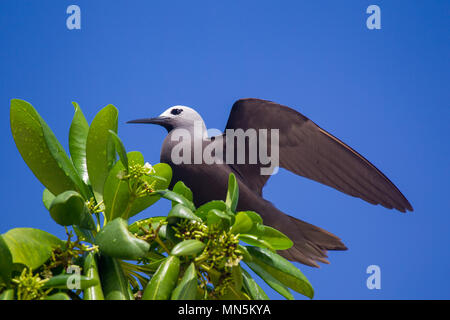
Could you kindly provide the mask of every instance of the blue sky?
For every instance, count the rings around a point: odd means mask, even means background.
[[[314,286],[317,299],[449,299],[450,240],[449,167],[450,76],[449,71],[450,2],[446,1],[186,1],[1,1],[0,5],[0,125],[2,182],[0,188],[3,209],[0,221],[0,234],[14,227],[37,227],[64,237],[63,229],[53,222],[41,202],[42,186],[23,162],[11,136],[9,122],[9,102],[11,98],[21,98],[33,104],[66,148],[68,131],[73,112],[71,101],[77,101],[90,121],[101,107],[111,103],[120,110],[119,132],[128,150],[140,150],[149,162],[157,164],[164,131],[161,127],[126,125],[126,120],[157,115],[170,106],[180,104],[193,107],[201,113],[208,127],[223,129],[233,102],[239,98],[252,97],[267,99],[293,107],[364,155],[393,181],[410,201],[415,209],[413,213],[403,214],[372,205],[282,170],[270,180],[264,191],[264,196],[285,212],[326,229],[342,238],[349,251],[329,253],[331,263],[318,269],[298,265]],[[381,290],[369,290],[366,286],[366,267],[377,264],[381,269]],[[81,7],[81,30],[68,30],[66,9],[72,3]],[[366,8],[375,3],[381,8],[381,30],[368,30]],[[161,201],[135,218],[165,214],[170,205]]]

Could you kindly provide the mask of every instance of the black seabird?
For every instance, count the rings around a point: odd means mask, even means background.
[[[129,123],[149,123],[161,125],[167,129],[168,134],[163,143],[160,161],[170,164],[173,170],[172,184],[180,180],[192,189],[196,206],[212,200],[225,198],[229,173],[234,173],[238,180],[240,192],[238,206],[238,210],[253,210],[261,215],[265,224],[274,227],[288,236],[294,243],[293,247],[279,252],[285,258],[318,268],[316,261],[327,263],[327,250],[343,250],[347,249],[338,237],[320,228],[283,213],[262,197],[262,190],[270,175],[261,175],[261,169],[268,166],[259,161],[255,164],[250,164],[247,156],[243,165],[233,161],[227,165],[225,158],[228,140],[223,135],[207,138],[206,127],[202,118],[195,110],[184,106],[175,106],[168,109],[158,117],[129,121]],[[383,173],[357,152],[298,112],[290,108],[273,102],[253,98],[237,100],[233,106],[225,129],[256,129],[267,129],[268,141],[272,139],[270,129],[279,129],[279,166],[299,175],[319,182],[352,196],[360,198],[372,204],[380,204],[389,209],[396,209],[402,212],[413,211],[412,206],[399,190]],[[179,145],[179,129],[195,135],[188,143],[193,156],[196,142],[204,148],[220,145],[225,150],[222,155],[214,154],[222,160],[211,164],[204,161],[193,163],[180,163],[172,159],[172,149]],[[194,134],[196,125],[201,127],[201,136]],[[246,139],[245,144],[247,149],[255,144]]]

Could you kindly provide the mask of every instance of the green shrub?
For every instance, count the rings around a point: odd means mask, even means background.
[[[11,130],[18,149],[29,168],[45,187],[42,200],[54,221],[65,228],[68,239],[62,240],[44,231],[30,228],[17,228],[0,235],[0,299],[184,299],[267,299],[267,295],[240,264],[244,263],[270,286],[288,299],[294,298],[288,287],[312,299],[313,289],[302,273],[274,251],[292,247],[292,241],[280,232],[263,224],[261,217],[255,212],[247,211],[236,212],[239,190],[234,174],[230,174],[226,201],[215,200],[195,208],[191,190],[179,180],[172,190],[168,189],[172,176],[172,169],[166,164],[148,165],[140,152],[127,152],[117,133],[118,110],[110,104],[99,112],[89,126],[78,104],[74,103],[75,113],[69,132],[69,157],[46,123],[29,103],[15,99],[10,103]],[[171,201],[172,206],[167,216],[151,217],[128,224],[129,219],[162,198]]]

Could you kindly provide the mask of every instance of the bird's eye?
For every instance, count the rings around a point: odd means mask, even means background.
[[[171,114],[174,115],[178,115],[184,110],[177,108],[175,108],[171,110]]]

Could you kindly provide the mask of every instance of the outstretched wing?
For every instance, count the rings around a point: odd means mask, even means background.
[[[279,129],[279,166],[296,174],[316,181],[334,188],[349,195],[360,198],[372,204],[379,204],[390,209],[394,208],[402,212],[414,210],[409,202],[392,182],[379,170],[367,160],[354,150],[338,139],[295,110],[272,102],[258,99],[241,99],[234,103],[225,129],[268,129],[270,139],[270,129]],[[233,164],[232,167],[251,188],[261,195],[263,187],[269,177],[260,174],[261,164],[250,164]]]

